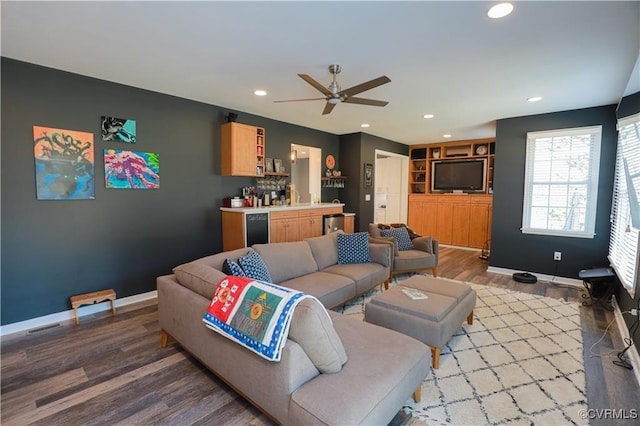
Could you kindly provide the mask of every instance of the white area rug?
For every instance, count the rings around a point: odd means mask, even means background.
[[[587,403],[579,309],[579,304],[493,287],[468,283],[478,293],[473,325],[464,324],[441,351],[440,369],[432,369],[422,385],[422,399],[420,403],[408,400],[404,408],[416,420],[421,420],[430,425],[450,424],[463,425],[493,424],[500,425],[565,425],[569,424],[588,425],[588,421],[579,417],[580,410],[587,409]],[[336,310],[345,314],[363,317],[364,303],[380,291],[376,289]],[[401,276],[392,285],[397,284],[409,277]]]

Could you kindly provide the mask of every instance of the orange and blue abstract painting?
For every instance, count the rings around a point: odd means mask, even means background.
[[[102,116],[102,128],[101,130],[102,140],[106,142],[121,142],[133,144],[136,143],[137,134],[136,129],[136,120]]]
[[[106,188],[115,189],[159,189],[159,154],[150,152],[138,152],[122,150],[108,149],[104,149],[105,184]]]
[[[72,200],[95,199],[94,164],[94,146],[93,133],[38,126],[33,126],[33,137],[36,181],[36,192],[38,200]]]

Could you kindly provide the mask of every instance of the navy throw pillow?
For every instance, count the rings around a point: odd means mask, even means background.
[[[402,251],[403,250],[410,250],[414,249],[412,241],[409,235],[406,227],[399,227],[397,228],[384,229],[380,231],[382,236],[387,237],[394,237],[398,243],[398,249]]]
[[[239,276],[245,276],[245,274],[241,266],[235,261],[229,258],[227,258],[223,263],[223,267],[222,271],[226,274],[228,275]]]
[[[369,254],[368,236],[368,232],[361,232],[351,234],[337,233],[338,264],[344,264],[367,263],[371,262],[370,252]]]
[[[253,279],[270,283],[273,281],[266,265],[260,255],[255,250],[251,249],[248,254],[239,258],[238,257],[238,262],[243,270],[245,276]]]

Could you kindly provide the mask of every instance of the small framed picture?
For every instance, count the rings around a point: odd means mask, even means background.
[[[273,159],[271,158],[265,158],[265,171],[268,173],[270,173],[274,171],[273,163]]]
[[[273,162],[273,171],[279,173],[283,171],[282,159],[274,159]]]
[[[371,188],[372,186],[373,170],[373,165],[369,163],[364,163],[364,188]]]

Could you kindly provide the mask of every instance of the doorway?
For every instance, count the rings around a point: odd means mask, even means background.
[[[409,157],[400,154],[388,152],[380,150],[375,150],[375,183],[374,206],[374,223],[407,223],[408,197],[408,171]]]

